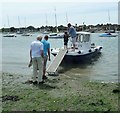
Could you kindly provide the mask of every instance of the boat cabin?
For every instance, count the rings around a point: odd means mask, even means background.
[[[76,45],[76,49],[82,50],[86,50],[87,48],[87,50],[91,48],[91,38],[90,33],[86,32],[77,32]]]

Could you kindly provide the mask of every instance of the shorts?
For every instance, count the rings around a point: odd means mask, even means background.
[[[72,42],[74,45],[76,41],[76,37],[73,37],[71,41],[72,41]]]
[[[65,44],[67,47],[68,42],[64,42],[64,46]]]

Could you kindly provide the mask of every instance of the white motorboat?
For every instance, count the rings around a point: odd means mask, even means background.
[[[72,62],[78,63],[85,60],[85,61],[88,60],[89,60],[100,53],[101,53],[102,46],[96,46],[93,42],[91,45],[91,34],[88,32],[78,32],[77,34],[76,45],[75,43],[76,47],[74,51],[72,46],[68,48],[66,53],[63,59],[63,61],[67,62],[68,63],[72,63],[70,62],[74,63]],[[51,54],[55,56],[57,55],[62,48],[52,48],[51,50]]]
[[[47,36],[52,39],[52,38],[55,39],[59,38],[63,38],[63,36],[65,35],[61,34],[54,33]]]
[[[5,37],[16,37],[16,35],[8,33],[8,34],[2,36]]]
[[[50,33],[47,31],[45,31],[41,34],[45,34],[48,35]]]
[[[114,37],[119,36],[117,34],[107,33],[103,33],[105,34],[100,34],[99,37]]]
[[[22,36],[32,36],[32,34],[28,33],[23,33]]]

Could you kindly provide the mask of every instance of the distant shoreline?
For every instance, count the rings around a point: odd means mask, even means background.
[[[120,31],[120,25],[118,24],[114,24],[106,23],[108,24],[104,24],[90,25],[84,25],[86,24],[82,25],[73,25],[76,29],[78,31],[83,31],[96,32],[94,33],[101,32],[105,32],[111,30],[115,32],[116,31]],[[28,32],[42,32],[46,31],[51,32],[56,32],[56,26],[41,26],[39,27],[29,26],[25,28],[25,27],[18,28],[20,27],[14,27],[14,26],[9,28],[8,27],[6,28],[4,27],[0,29],[0,32],[14,32],[14,33],[19,31],[20,33],[20,31],[25,32],[25,31]],[[62,25],[58,25],[60,26],[57,26],[57,28],[59,32],[63,32],[67,30],[67,26]]]

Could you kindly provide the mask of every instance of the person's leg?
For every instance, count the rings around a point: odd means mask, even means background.
[[[66,43],[64,41],[64,50],[66,47]]]
[[[67,42],[65,42],[65,49],[67,49]]]
[[[37,60],[39,72],[38,73],[38,83],[41,82],[42,82],[42,78],[43,70],[43,62],[41,61],[43,61],[42,57],[38,57]]]
[[[74,38],[72,38],[72,43],[73,47],[72,48],[74,52],[75,48]]]
[[[34,58],[32,59],[33,67],[33,82],[36,81],[37,73],[37,62],[36,58]]]
[[[43,79],[45,75],[45,69],[46,71],[45,64],[45,59],[46,59],[44,55],[44,57],[43,68]]]
[[[76,37],[74,37],[73,40],[73,49],[75,52],[75,47]]]
[[[66,49],[68,49],[68,41],[66,44]]]
[[[46,68],[48,56],[44,56],[44,60],[43,69],[43,79],[44,79],[48,78],[45,76],[46,72]]]
[[[75,52],[75,44],[73,44],[73,49]]]
[[[65,44],[64,46],[64,50],[66,48]]]

